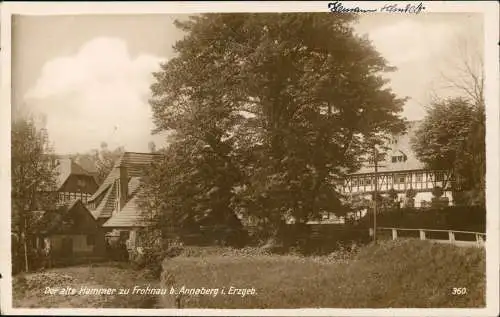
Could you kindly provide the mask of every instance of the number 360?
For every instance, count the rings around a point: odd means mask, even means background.
[[[467,293],[467,289],[465,288],[453,288],[452,291],[452,295],[466,295]]]

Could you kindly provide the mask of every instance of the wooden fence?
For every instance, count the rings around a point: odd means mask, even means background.
[[[377,227],[377,237],[385,238],[390,237],[394,240],[401,238],[418,238],[421,240],[428,240],[443,243],[447,243],[459,246],[471,246],[484,247],[486,238],[486,234],[484,233],[467,231],[447,230],[423,229],[393,228],[385,227]],[[370,236],[373,236],[373,228],[370,228]]]

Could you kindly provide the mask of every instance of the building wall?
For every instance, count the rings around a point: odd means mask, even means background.
[[[392,189],[403,192],[411,188],[417,191],[426,191],[431,192],[434,187],[438,186],[442,188],[449,188],[451,184],[450,174],[443,171],[431,171],[419,170],[417,171],[401,171],[378,173],[378,191],[383,192],[387,192]],[[368,174],[350,175],[345,180],[343,189],[345,193],[356,193],[371,192],[375,190],[375,173]]]
[[[62,203],[76,199],[80,199],[83,203],[87,203],[87,201],[98,188],[97,184],[92,176],[86,175],[70,175],[58,192],[58,203]]]
[[[417,191],[414,200],[414,206],[417,208],[425,207],[425,203],[430,204],[433,198],[432,189],[422,191]],[[351,193],[357,195],[361,198],[371,200],[372,198],[373,189],[370,186],[370,189],[365,191],[362,190]],[[443,197],[447,198],[451,205],[453,205],[453,200],[452,191],[447,190],[443,192]],[[405,191],[397,193],[397,200],[403,203],[406,199],[406,195]],[[379,191],[381,195],[386,196],[388,192],[387,190],[383,191]],[[348,192],[344,192],[348,194]]]
[[[62,204],[66,202],[71,201],[78,199],[80,199],[84,204],[88,202],[87,201],[91,196],[91,194],[84,193],[80,192],[57,192],[58,196],[57,200],[58,204]]]
[[[73,253],[76,254],[81,253],[90,254],[94,252],[95,245],[89,244],[87,240],[87,235],[79,234],[70,235],[68,234],[57,234],[49,237],[51,245],[52,252],[55,254],[59,254],[65,256],[65,254],[61,254],[63,251],[63,239],[71,239],[73,248]]]
[[[52,253],[56,256],[64,257],[93,256],[101,256],[105,254],[105,243],[103,234],[93,234],[89,235],[81,234],[54,234],[44,239],[44,245],[40,247],[45,248],[49,243]],[[72,243],[72,254],[65,254],[63,244],[65,239],[70,239]]]
[[[60,189],[60,191],[67,192],[80,192],[85,193],[92,194],[99,188],[93,177],[89,175],[77,175],[73,174],[69,176]]]
[[[420,207],[424,207],[424,202],[427,202],[429,205],[432,201],[433,196],[431,192],[421,192],[417,194],[415,198],[415,207],[420,208]],[[451,191],[445,191],[442,197],[447,197],[451,205],[452,203],[453,205],[453,200],[452,193]]]

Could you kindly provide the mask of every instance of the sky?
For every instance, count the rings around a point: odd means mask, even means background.
[[[158,70],[159,62],[166,62],[175,55],[171,46],[185,35],[172,24],[175,19],[181,19],[187,16],[161,15],[148,15],[24,16],[14,16],[12,23],[12,99],[13,109],[29,109],[32,113],[46,113],[46,126],[57,153],[83,153],[99,147],[104,140],[111,149],[123,145],[129,151],[148,151],[148,143],[153,140],[159,148],[164,144],[165,136],[152,136],[150,131],[154,128],[148,103],[152,72]],[[391,87],[398,96],[411,98],[406,104],[403,115],[412,120],[422,119],[425,115],[424,105],[428,104],[431,91],[439,90],[440,73],[452,73],[454,68],[450,60],[456,53],[457,37],[475,42],[476,47],[482,47],[482,19],[480,15],[452,13],[432,13],[411,16],[374,14],[362,16],[355,30],[360,34],[367,34],[375,47],[398,70],[390,74]]]

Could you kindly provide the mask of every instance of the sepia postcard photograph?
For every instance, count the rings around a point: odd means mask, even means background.
[[[499,90],[499,8],[496,2],[339,1],[289,2],[192,2],[5,2],[1,4],[0,200],[2,205],[0,279],[1,313],[20,315],[176,315],[497,316],[499,312]]]

